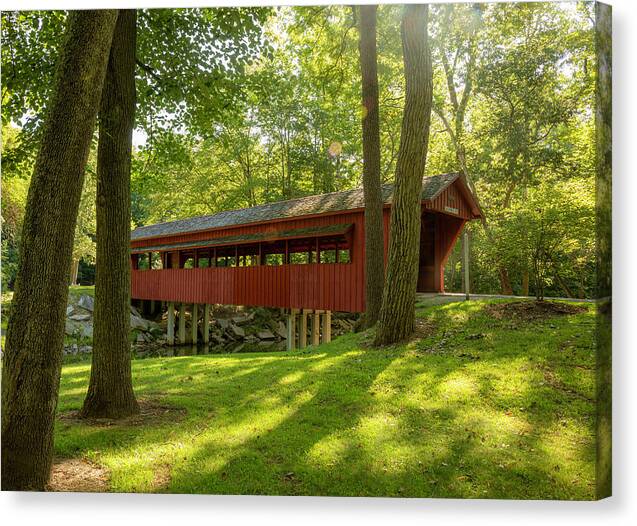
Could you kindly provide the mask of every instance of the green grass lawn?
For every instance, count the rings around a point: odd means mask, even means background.
[[[94,297],[94,285],[87,286],[77,285],[69,286],[69,296],[73,296],[78,297],[82,295],[88,295]]]
[[[485,311],[488,301],[454,303],[418,309],[418,317],[426,318],[432,334],[412,343],[379,350],[364,347],[369,334],[348,334],[327,345],[289,353],[202,355],[133,361],[134,386],[139,400],[181,410],[139,425],[95,423],[88,425],[69,418],[59,418],[55,430],[55,450],[58,457],[84,457],[109,470],[111,491],[241,494],[552,499],[591,499],[594,495],[594,315],[592,305],[583,313],[533,321],[498,320]],[[62,416],[80,408],[88,383],[89,363],[66,365],[63,370],[58,409]]]

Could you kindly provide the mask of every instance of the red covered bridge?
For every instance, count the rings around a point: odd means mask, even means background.
[[[307,197],[137,228],[131,234],[132,298],[195,305],[219,304],[274,307],[316,312],[361,312],[365,310],[364,247],[364,202],[362,188]],[[480,209],[465,180],[457,173],[425,177],[422,186],[422,217],[418,290],[424,292],[444,292],[444,265],[466,221],[480,217]],[[383,186],[384,209],[385,257],[387,256],[390,212],[393,186]]]

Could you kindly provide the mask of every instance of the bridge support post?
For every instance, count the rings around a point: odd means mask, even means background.
[[[209,333],[210,311],[210,305],[205,303],[204,308],[204,314],[202,331],[203,333],[203,341],[205,344],[209,344],[209,339],[210,331]]]
[[[323,318],[323,325],[322,343],[329,343],[331,340],[331,311],[324,311]]]
[[[299,348],[303,349],[307,347],[307,333],[308,323],[307,325],[308,319],[307,310],[302,309],[300,314],[299,335]]]
[[[312,315],[311,339],[311,345],[315,346],[319,345],[320,341],[320,315],[321,311],[317,309]]]
[[[191,336],[192,344],[195,345],[197,344],[198,332],[198,305],[193,303],[192,308],[191,331]]]
[[[179,317],[178,336],[178,340],[181,345],[185,344],[186,337],[185,324],[185,304],[180,302],[179,307]]]
[[[291,309],[287,321],[287,339],[286,344],[289,351],[296,349],[296,315],[299,309]]]
[[[175,321],[174,302],[168,302],[167,307],[167,342],[170,346],[174,345],[175,341],[174,332],[175,325]]]

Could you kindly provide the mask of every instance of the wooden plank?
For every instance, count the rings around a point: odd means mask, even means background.
[[[206,345],[209,343],[210,327],[210,315],[211,305],[206,303],[204,306],[204,314],[202,330],[203,332],[203,341]]]
[[[312,315],[311,341],[312,346],[318,346],[320,342],[320,316],[319,311],[315,311]]]
[[[174,333],[175,323],[175,319],[174,302],[168,302],[167,313],[167,342],[170,346],[174,345],[175,341]]]

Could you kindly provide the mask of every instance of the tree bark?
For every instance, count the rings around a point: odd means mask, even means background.
[[[407,338],[413,331],[415,316],[415,296],[417,284],[421,212],[422,179],[424,174],[427,152],[432,103],[432,68],[427,36],[428,5],[407,5],[404,9],[401,29],[406,86],[405,101],[391,215],[391,231],[389,245],[389,257],[382,304],[375,341],[377,345],[390,344]]]
[[[79,259],[73,259],[72,262],[70,278],[70,285],[76,285],[79,271]]]
[[[41,142],[28,195],[22,234],[20,260],[8,329],[2,376],[2,490],[43,490],[49,479],[53,449],[53,428],[59,388],[69,276],[71,268],[73,241],[86,164],[98,109],[117,12],[113,10],[87,10],[70,12],[64,44],[61,49]]]
[[[91,373],[88,391],[81,413],[83,417],[119,418],[138,413],[139,409],[132,386],[130,341],[130,262],[129,257],[131,209],[130,200],[130,178],[132,139],[135,111],[136,10],[120,10],[115,28],[101,102],[97,167],[96,228],[97,245],[96,258],[94,329]]]
[[[360,37],[359,46],[362,82],[362,99],[363,107],[362,130],[363,152],[363,185],[365,205],[365,245],[366,311],[362,322],[364,327],[371,327],[377,323],[382,302],[384,275],[383,206],[380,169],[379,95],[377,68],[376,21],[377,5],[365,5],[360,7],[359,28]]]

